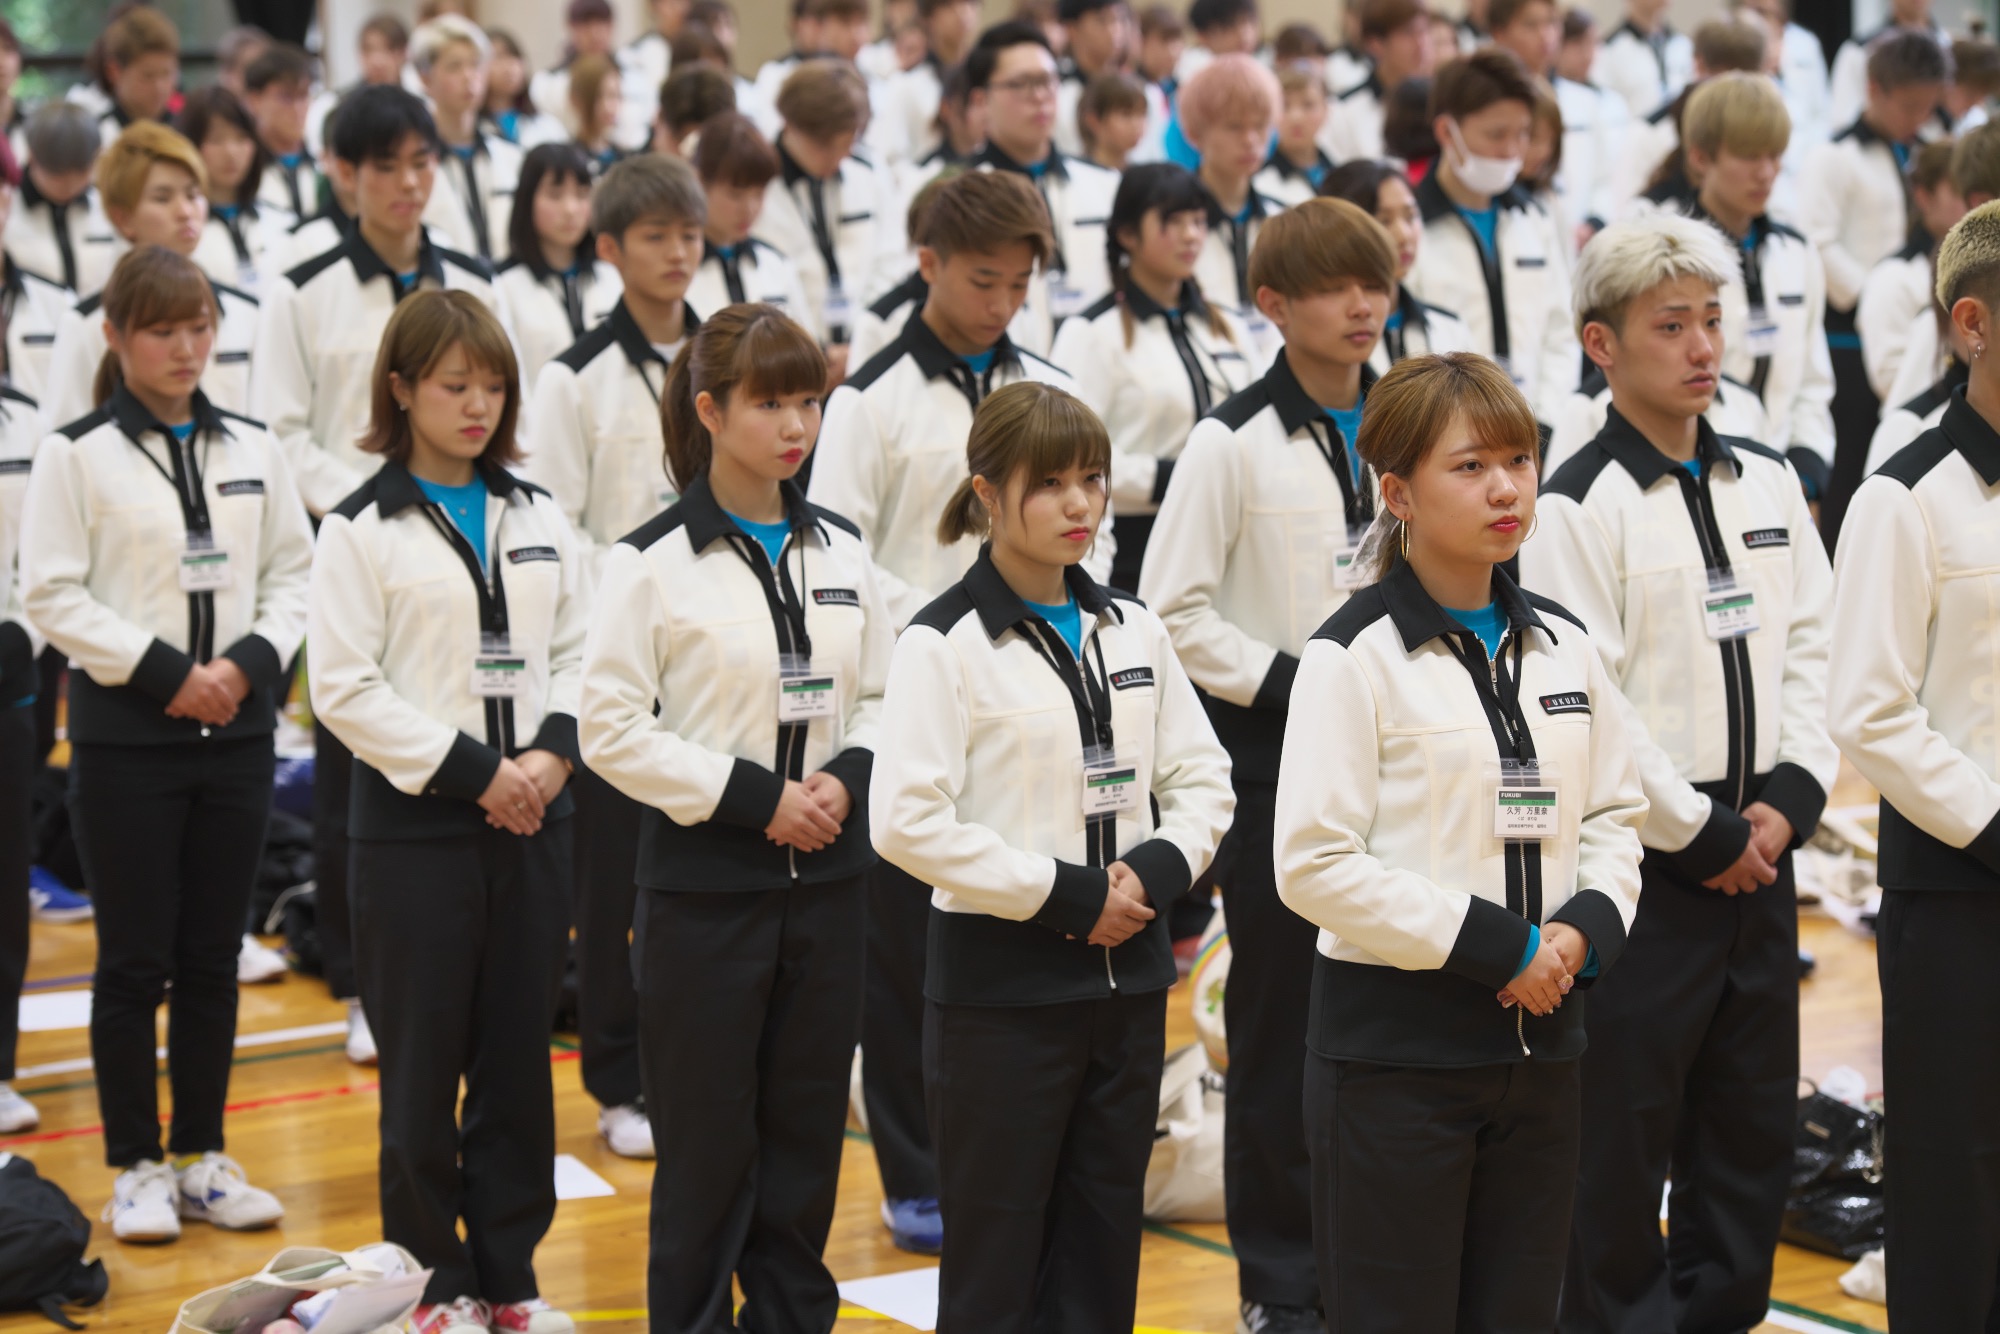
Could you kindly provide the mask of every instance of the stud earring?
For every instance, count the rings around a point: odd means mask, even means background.
[[[1982,341],[1974,344],[1973,354],[1975,359],[1982,357],[1986,346]]]

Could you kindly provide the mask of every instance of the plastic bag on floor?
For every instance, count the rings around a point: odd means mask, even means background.
[[[1199,1038],[1212,1069],[1219,1072],[1226,1071],[1228,1064],[1225,1006],[1225,993],[1232,957],[1224,911],[1219,904],[1201,937],[1196,959],[1189,975],[1193,1021]]]
[[[1224,1102],[1221,1077],[1212,1072],[1203,1046],[1191,1045],[1171,1054],[1165,1063],[1155,1137],[1144,1186],[1143,1216],[1154,1222],[1220,1222],[1224,1220],[1223,1142]]]
[[[240,1331],[256,1331],[285,1315],[296,1302],[321,1296],[324,1304],[314,1325],[315,1334],[375,1334],[401,1330],[420,1301],[431,1274],[405,1249],[385,1241],[347,1253],[297,1246],[280,1251],[262,1270],[237,1282],[202,1293],[183,1304],[170,1334],[236,1334]]]
[[[1886,1305],[1886,1284],[1885,1249],[1877,1248],[1862,1256],[1858,1262],[1839,1279],[1839,1284],[1844,1293],[1855,1299]]]

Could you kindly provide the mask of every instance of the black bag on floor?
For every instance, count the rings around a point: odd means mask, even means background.
[[[250,931],[270,933],[274,907],[288,890],[315,878],[311,822],[275,808],[271,813],[263,852],[253,888],[249,912]]]
[[[85,1328],[64,1314],[63,1306],[94,1306],[103,1300],[109,1283],[102,1261],[84,1261],[91,1231],[89,1223],[58,1185],[41,1178],[32,1163],[18,1156],[0,1155],[0,1310],[35,1310],[71,1331]]]
[[[1885,1244],[1882,1144],[1885,1120],[1880,1112],[1853,1107],[1814,1090],[1799,1102],[1790,1190],[1781,1236],[1787,1243],[1853,1260]]]
[[[266,934],[280,933],[285,937],[287,955],[293,971],[312,977],[323,977],[323,958],[318,929],[316,882],[308,881],[294,886],[278,896],[263,927]]]

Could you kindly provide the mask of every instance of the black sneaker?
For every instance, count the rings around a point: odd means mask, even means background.
[[[1326,1334],[1326,1324],[1320,1312],[1313,1308],[1267,1305],[1245,1300],[1240,1305],[1236,1334]]]

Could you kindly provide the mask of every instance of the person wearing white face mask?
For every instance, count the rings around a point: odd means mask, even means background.
[[[1528,71],[1507,51],[1484,49],[1441,66],[1433,82],[1429,109],[1441,151],[1434,169],[1415,191],[1424,222],[1424,241],[1406,285],[1420,300],[1457,312],[1473,333],[1475,350],[1494,359],[1505,369],[1545,423],[1550,422],[1577,382],[1581,360],[1568,315],[1569,286],[1558,222],[1516,186],[1530,130],[1534,92]]]

